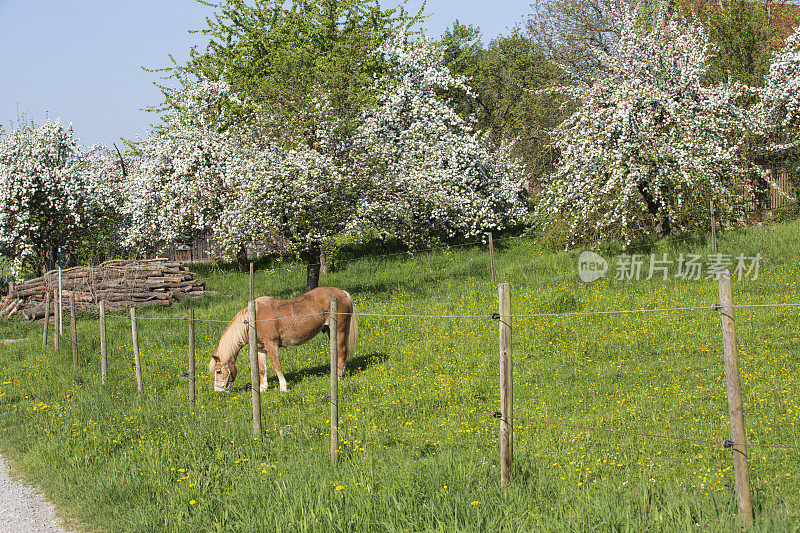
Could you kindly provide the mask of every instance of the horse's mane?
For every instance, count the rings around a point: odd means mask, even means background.
[[[229,363],[242,347],[249,342],[248,325],[244,323],[249,319],[249,311],[247,306],[236,314],[231,321],[221,337],[215,354],[220,358],[220,362],[224,364]],[[256,312],[258,312],[259,304],[263,305],[266,301],[274,299],[271,297],[260,297],[255,300],[256,308]]]
[[[247,325],[243,323],[247,318],[248,312],[247,307],[237,313],[231,321],[221,337],[215,354],[219,357],[221,363],[225,364],[230,362],[232,358],[247,341]]]

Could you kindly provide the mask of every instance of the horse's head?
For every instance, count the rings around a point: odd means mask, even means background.
[[[215,353],[209,363],[209,370],[214,379],[214,390],[217,392],[229,392],[231,385],[235,379],[237,370],[235,361],[232,360],[227,363],[222,363],[219,357]]]

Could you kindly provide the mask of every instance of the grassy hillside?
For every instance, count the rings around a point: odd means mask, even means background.
[[[0,336],[27,340],[0,347],[0,448],[64,511],[93,529],[113,531],[192,530],[223,531],[371,531],[690,530],[732,531],[738,528],[730,452],[717,443],[730,436],[719,313],[709,309],[719,299],[716,281],[675,279],[646,278],[651,254],[658,259],[709,253],[704,238],[665,240],[627,251],[644,255],[642,279],[615,280],[618,245],[598,250],[611,263],[606,277],[587,285],[576,274],[578,252],[550,253],[526,238],[497,241],[498,281],[511,283],[513,314],[513,324],[515,418],[514,439],[513,486],[504,494],[499,487],[498,421],[491,414],[499,409],[497,322],[486,317],[497,309],[497,291],[490,278],[487,248],[468,246],[413,256],[384,256],[342,262],[321,281],[350,291],[360,312],[358,353],[340,386],[341,462],[333,467],[329,460],[329,404],[318,397],[328,392],[328,337],[321,336],[302,347],[280,350],[291,393],[280,394],[270,370],[270,390],[262,395],[264,437],[253,438],[246,352],[241,353],[240,377],[231,394],[214,394],[204,367],[228,321],[246,302],[247,278],[205,266],[197,271],[219,295],[161,310],[140,311],[139,333],[146,393],[137,397],[128,317],[109,318],[109,383],[100,386],[98,320],[86,315],[79,322],[81,370],[73,373],[68,336],[57,353],[41,344],[41,326],[16,322],[0,323]],[[748,442],[799,446],[800,307],[736,308]],[[732,232],[720,238],[720,249],[734,256],[762,256],[758,278],[733,282],[736,304],[800,303],[800,223]],[[800,527],[800,454],[799,450],[752,446],[749,450],[758,531],[797,531]],[[303,266],[282,262],[256,273],[256,293],[286,298],[299,295],[306,279]],[[188,405],[186,369],[188,330],[184,317],[190,305],[196,308],[199,382],[196,407]],[[700,307],[708,309],[621,314],[579,314],[597,311]],[[384,315],[447,315],[439,318]]]

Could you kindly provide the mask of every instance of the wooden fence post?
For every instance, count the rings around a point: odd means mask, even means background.
[[[61,252],[61,248],[59,246],[58,255],[58,291],[57,298],[59,310],[58,334],[63,336],[63,294],[62,277],[61,260],[60,256]]]
[[[253,421],[253,431],[256,436],[261,436],[260,382],[257,346],[257,331],[256,312],[254,294],[254,265],[251,261],[250,266],[249,301],[248,310],[249,345],[250,351],[251,380]]]
[[[136,308],[131,306],[130,310],[134,359],[135,368],[137,383],[137,389],[140,396],[142,396],[144,391],[142,372],[140,358],[138,339],[138,333],[136,317]]]
[[[45,294],[45,310],[43,331],[42,340],[43,348],[47,342],[47,334],[49,326],[50,310],[50,293],[48,289]]]
[[[724,359],[730,420],[733,444],[734,474],[738,505],[745,527],[750,528],[753,522],[753,515],[745,430],[743,404],[739,373],[738,354],[736,342],[736,330],[733,310],[730,271],[726,269],[719,277],[720,307],[722,324]]]
[[[490,257],[491,269],[492,279],[493,283],[496,283],[496,279],[495,262],[494,256],[493,237],[492,232],[489,232],[489,245]]]
[[[101,374],[101,385],[105,385],[107,374],[107,348],[106,329],[105,304],[104,300],[100,300],[99,304],[100,320],[100,352]]]
[[[59,343],[59,326],[60,316],[61,310],[59,305],[60,301],[58,297],[58,290],[54,288],[54,332],[53,336],[54,340],[54,350],[57,351]]]
[[[513,406],[513,366],[510,297],[510,287],[508,283],[503,283],[498,286],[500,319],[499,330],[500,365],[500,386],[501,400],[500,423],[500,442],[501,484],[502,488],[506,489],[510,481],[513,461],[513,437],[512,428]]]
[[[330,402],[331,407],[330,414],[330,432],[331,436],[330,451],[331,462],[335,464],[338,460],[339,439],[338,432],[338,348],[338,303],[337,298],[333,297],[330,299],[329,318],[330,344]]]
[[[752,501],[744,422],[743,404],[739,372],[738,353],[736,338],[736,330],[733,307],[731,274],[730,269],[726,268],[719,275],[720,310],[722,326],[724,362],[726,378],[730,420],[735,483],[738,507],[745,527],[750,528],[753,523]],[[712,242],[712,252],[717,253],[716,235],[713,200],[711,206]]]
[[[189,321],[189,397],[190,403],[194,408],[195,404],[196,389],[195,386],[195,326],[194,309],[190,309],[188,321]]]
[[[717,252],[716,227],[715,218],[715,213],[713,200],[711,200],[710,203],[711,228],[712,242],[712,252],[715,253]]]
[[[76,372],[78,369],[78,361],[77,338],[76,330],[75,311],[75,296],[74,291],[70,291],[70,298],[69,302],[70,308],[70,324],[71,342],[72,350],[73,368]]]

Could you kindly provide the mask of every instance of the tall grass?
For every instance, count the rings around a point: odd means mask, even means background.
[[[262,401],[264,436],[253,438],[247,385],[238,381],[231,394],[215,394],[202,370],[226,323],[247,302],[247,276],[206,268],[197,270],[217,294],[166,309],[140,311],[139,330],[146,394],[138,398],[133,370],[129,319],[123,315],[108,319],[109,381],[100,386],[98,323],[90,314],[79,319],[81,369],[73,373],[68,338],[57,353],[41,344],[41,325],[5,321],[0,327],[1,336],[28,340],[0,347],[0,446],[26,476],[43,487],[62,512],[92,529],[115,531],[191,530],[224,531],[553,531],[734,530],[738,528],[730,452],[720,445],[584,429],[580,426],[720,442],[729,435],[719,315],[709,309],[719,299],[715,280],[616,280],[613,260],[606,278],[584,285],[575,274],[577,252],[549,253],[532,240],[514,238],[497,242],[498,281],[511,283],[513,314],[561,313],[557,316],[513,318],[515,417],[514,432],[514,468],[511,488],[504,493],[499,486],[498,421],[491,415],[499,406],[497,323],[487,318],[497,307],[486,247],[476,246],[429,253],[342,260],[321,282],[349,290],[360,312],[358,352],[340,386],[340,463],[334,466],[329,461],[327,385],[327,339],[322,336],[301,347],[281,350],[290,393],[278,393],[273,375]],[[748,437],[750,443],[800,445],[797,389],[800,376],[800,308],[736,309]],[[758,279],[734,282],[735,303],[798,302],[800,223],[731,232],[721,238],[720,250],[763,257]],[[797,450],[750,447],[757,531],[797,531],[800,526],[800,455]],[[287,262],[267,265],[256,274],[256,293],[286,298],[299,295],[305,283],[305,267]],[[196,407],[187,404],[187,308],[196,311],[199,381]],[[628,253],[656,254],[707,253],[708,245],[701,236],[640,244]],[[562,315],[572,312],[704,306],[709,310],[610,315]],[[373,315],[482,315],[477,318],[390,317]],[[610,259],[623,250],[610,245],[599,252]],[[247,377],[245,353],[241,355],[240,380]]]

